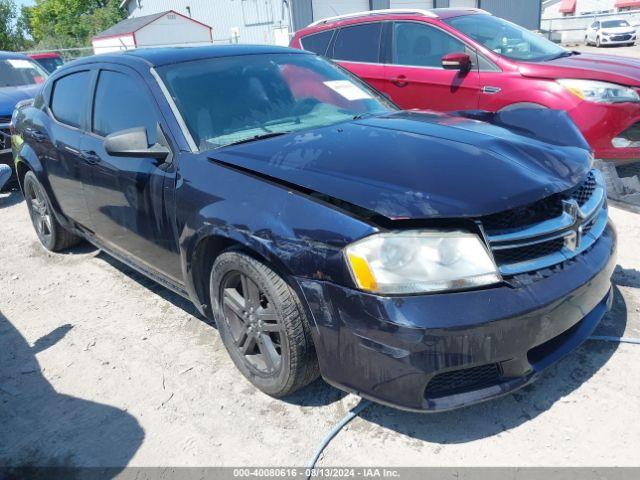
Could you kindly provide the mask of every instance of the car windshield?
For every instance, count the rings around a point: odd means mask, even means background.
[[[602,28],[611,28],[624,27],[628,27],[630,26],[628,22],[624,20],[612,20],[608,21],[603,21],[602,24]]]
[[[15,59],[4,59],[0,60],[0,88],[5,87],[16,87],[43,83],[47,76],[46,72],[32,60],[17,58]]]
[[[507,21],[491,15],[474,14],[451,18],[447,20],[450,25],[487,48],[505,57],[516,60],[533,61],[547,60],[565,55],[568,51],[539,35]]]
[[[256,140],[284,133],[325,126],[363,116],[382,114],[396,109],[393,105],[355,77],[336,66],[314,55],[285,53],[213,58],[159,67],[158,72],[176,104],[195,142],[201,151],[241,142]]]
[[[42,57],[35,60],[45,69],[51,73],[64,64],[60,57]]]

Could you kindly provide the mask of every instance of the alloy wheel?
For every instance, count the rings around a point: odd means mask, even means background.
[[[229,273],[222,286],[222,307],[224,318],[232,337],[235,347],[242,356],[247,364],[259,373],[271,375],[279,371],[282,364],[282,339],[283,335],[281,323],[273,303],[251,278],[238,271]]]
[[[40,186],[34,183],[30,182],[27,188],[27,195],[30,215],[35,229],[38,235],[44,243],[48,243],[50,241],[53,231],[53,227],[51,215],[45,195]]]

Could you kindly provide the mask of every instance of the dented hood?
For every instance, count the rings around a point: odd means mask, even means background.
[[[524,110],[503,115],[484,112],[467,112],[461,116],[427,112],[400,112],[223,148],[211,152],[211,159],[220,163],[249,170],[272,179],[283,181],[369,210],[392,219],[408,218],[477,217],[523,205],[572,187],[582,179],[588,169],[589,155],[586,143],[564,112],[531,110],[532,118]],[[542,142],[537,137],[544,137],[547,142]]]

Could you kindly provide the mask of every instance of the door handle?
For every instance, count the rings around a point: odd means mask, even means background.
[[[100,162],[100,158],[99,155],[97,155],[95,151],[87,151],[83,150],[80,155],[83,160],[87,163],[91,165],[94,165]]]
[[[44,133],[38,130],[30,128],[26,128],[28,129],[25,129],[25,135],[33,140],[37,142],[42,142],[46,140],[48,136]]]
[[[406,79],[406,75],[398,75],[397,77],[392,80],[392,83],[398,87],[404,87],[408,85],[409,83]]]

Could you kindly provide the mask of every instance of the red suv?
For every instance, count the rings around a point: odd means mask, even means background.
[[[321,20],[297,32],[291,43],[292,47],[303,48],[328,57],[362,78],[406,110],[414,108],[447,111],[465,109],[480,109],[494,111],[524,106],[560,109],[568,112],[591,145],[597,158],[614,160],[618,163],[640,160],[640,60],[618,56],[587,54],[567,50],[526,29],[477,9],[436,9],[432,10],[384,10],[364,12]]]

